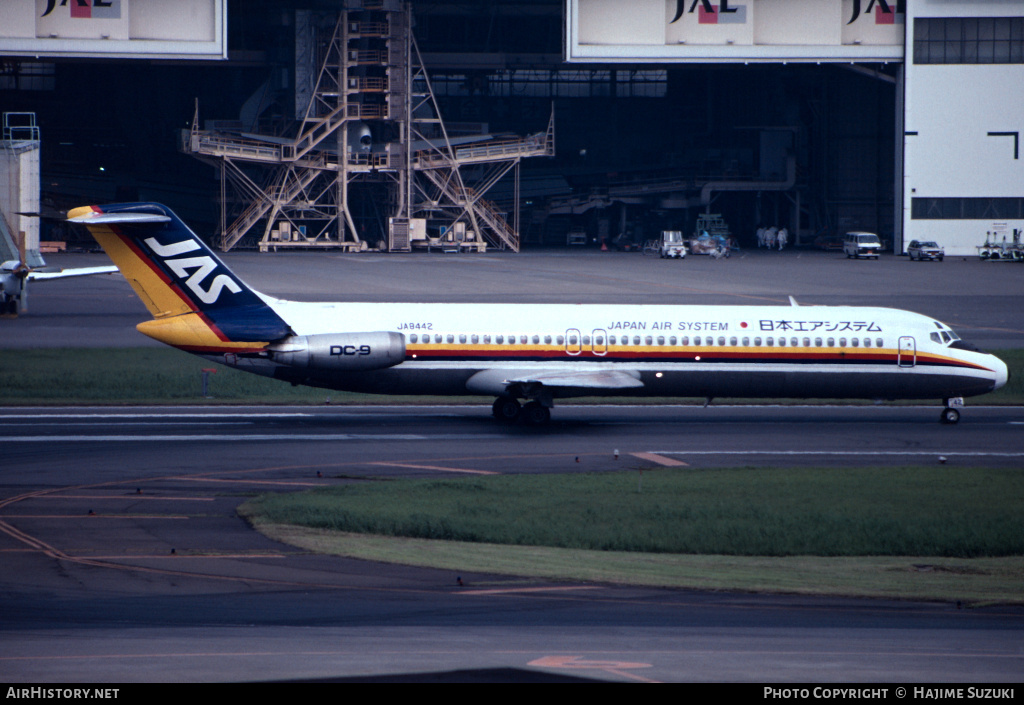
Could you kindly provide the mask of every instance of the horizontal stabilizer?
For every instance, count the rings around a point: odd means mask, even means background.
[[[111,274],[119,271],[115,265],[65,269],[55,272],[41,272],[33,271],[28,274],[28,279],[31,281],[56,279],[101,274]]]
[[[156,223],[164,223],[171,222],[171,218],[163,215],[140,213],[99,213],[94,211],[86,214],[68,218],[69,222],[77,223],[86,225],[93,224],[98,224],[129,223],[135,224]]]

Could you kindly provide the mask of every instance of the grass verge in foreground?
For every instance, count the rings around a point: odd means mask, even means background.
[[[594,582],[684,589],[939,601],[961,601],[969,605],[1007,604],[1024,602],[1020,587],[1024,580],[1024,557],[953,559],[926,557],[758,557],[628,553],[441,541],[355,534],[286,525],[257,523],[257,528],[269,538],[313,552],[453,571],[453,577],[470,572],[520,576],[524,578]]]
[[[1020,601],[1024,564],[1024,520],[1018,515],[1024,490],[1018,470],[904,467],[899,468],[668,470],[614,473],[557,475],[509,475],[475,478],[357,482],[305,493],[262,496],[239,509],[258,527],[273,537],[313,550],[464,571],[491,572],[541,577],[683,587],[998,602]]]
[[[490,397],[411,397],[358,394],[296,386],[229,368],[171,348],[142,348],[51,348],[31,350],[9,349],[0,350],[0,405],[81,404],[177,404],[216,403],[323,404],[329,399],[332,404],[404,403],[439,403],[454,402],[490,404]],[[1010,380],[1002,390],[969,400],[968,404],[1024,404],[1024,349],[995,351],[1010,367]],[[586,398],[581,402],[632,403],[676,403],[686,400],[670,399],[613,397],[604,399]],[[210,399],[202,396],[202,369],[217,369],[208,379]]]

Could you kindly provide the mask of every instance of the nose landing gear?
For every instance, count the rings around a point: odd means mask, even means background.
[[[945,407],[940,416],[940,423],[947,425],[952,425],[957,424],[960,419],[960,413],[957,407],[963,406],[963,398],[950,398],[943,400]]]

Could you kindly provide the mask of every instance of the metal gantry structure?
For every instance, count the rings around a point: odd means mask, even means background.
[[[182,150],[217,166],[221,177],[221,221],[219,247],[227,252],[255,230],[261,252],[283,248],[338,248],[352,252],[375,247],[398,252],[411,250],[415,239],[426,244],[428,226],[442,240],[462,246],[519,250],[519,163],[524,157],[554,156],[553,113],[546,130],[529,136],[498,139],[488,135],[451,137],[442,118],[411,29],[412,17],[410,5],[396,0],[350,0],[357,8],[342,9],[332,27],[319,32],[311,25],[320,68],[303,117],[294,137],[199,129],[198,105],[192,126],[182,141]],[[378,239],[359,230],[352,206],[355,189],[368,189],[373,207],[378,209],[384,237]],[[514,169],[514,197],[506,210],[484,197],[488,190]],[[228,223],[232,203],[244,204],[239,213]]]

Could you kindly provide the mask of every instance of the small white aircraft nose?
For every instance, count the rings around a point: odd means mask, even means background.
[[[995,377],[993,390],[998,389],[1004,386],[1008,379],[1008,366],[1001,360],[995,357],[995,362],[994,369]]]

